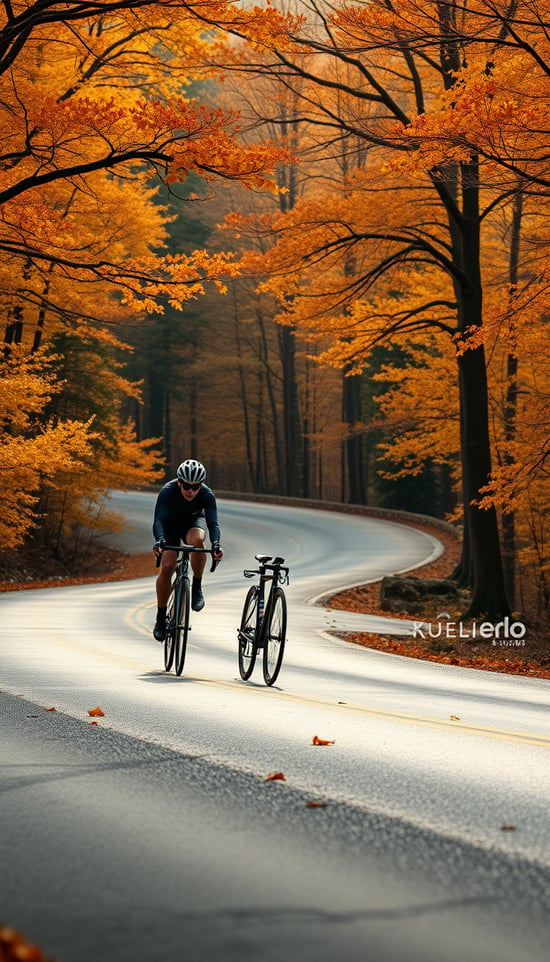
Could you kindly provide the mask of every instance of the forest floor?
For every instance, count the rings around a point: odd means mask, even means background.
[[[479,621],[476,628],[477,638],[465,637],[472,628],[472,623],[460,621],[460,612],[446,606],[446,615],[451,616],[447,626],[439,627],[438,617],[441,613],[441,600],[427,601],[421,613],[392,615],[380,607],[380,581],[340,592],[322,602],[325,607],[422,622],[431,626],[430,630],[417,631],[417,637],[364,633],[347,633],[343,636],[348,642],[393,654],[436,662],[510,674],[550,679],[550,629],[547,620],[543,625],[516,612],[514,618],[526,625],[525,637],[511,643],[494,642],[479,637]],[[81,576],[75,578],[60,565],[55,565],[46,553],[32,552],[32,566],[28,556],[11,555],[9,569],[0,568],[0,592],[149,577],[153,580],[156,575],[153,552],[131,555],[103,547],[98,547],[86,555],[86,566],[81,565]],[[460,543],[455,537],[440,530],[425,528],[445,545],[445,551],[438,559],[408,574],[424,578],[443,578],[449,576],[460,556]]]
[[[515,613],[509,622],[517,620],[526,626],[523,638],[506,642],[501,638],[496,642],[480,637],[481,618],[474,622],[461,620],[461,611],[467,607],[467,595],[463,593],[461,609],[454,610],[445,601],[445,615],[451,619],[437,620],[442,610],[442,602],[436,598],[427,600],[421,612],[392,614],[380,607],[380,581],[347,590],[324,600],[328,607],[393,618],[425,623],[428,627],[416,630],[416,637],[363,633],[346,633],[345,639],[350,642],[392,654],[489,671],[550,679],[550,624],[527,618],[525,614]],[[461,543],[457,538],[438,529],[424,528],[444,544],[445,551],[438,559],[422,567],[400,575],[430,579],[448,578],[460,559]]]

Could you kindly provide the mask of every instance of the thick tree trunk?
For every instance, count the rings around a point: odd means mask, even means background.
[[[508,595],[512,607],[515,607],[516,591],[515,579],[516,567],[516,545],[515,514],[513,508],[503,515],[502,521],[503,539],[504,572]],[[518,357],[511,349],[507,358],[507,385],[504,409],[504,433],[507,446],[510,447],[516,436],[517,399],[518,391]],[[523,193],[520,187],[514,201],[511,231],[509,271],[510,290],[512,299],[518,280],[519,259],[523,206]],[[506,449],[505,456],[508,465],[513,461],[510,451]],[[513,342],[513,320],[510,320],[510,334]],[[513,310],[509,314],[513,319]]]
[[[462,459],[465,523],[468,528],[469,540],[472,600],[467,614],[471,616],[486,615],[491,618],[505,616],[510,610],[506,595],[496,512],[494,508],[481,509],[477,504],[491,475],[491,452],[487,376],[484,347],[466,348],[458,357],[462,439]],[[467,343],[468,332],[482,326],[482,288],[480,264],[480,231],[478,163],[473,157],[470,163],[461,165],[462,194],[461,243],[460,249],[455,251],[456,262],[461,266],[463,278],[458,288],[459,331]]]
[[[482,509],[476,503],[480,497],[481,490],[488,481],[491,473],[490,444],[488,425],[488,405],[484,351],[482,347],[468,350],[459,358],[460,379],[464,429],[463,476],[465,503],[465,519],[467,527],[472,577],[472,599],[467,615],[472,617],[482,615],[492,618],[498,618],[510,613],[505,589],[496,512],[494,508]]]

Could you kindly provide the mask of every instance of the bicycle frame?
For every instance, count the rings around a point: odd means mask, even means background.
[[[267,621],[265,617],[274,589],[278,584],[289,584],[289,568],[282,566],[284,558],[272,558],[270,565],[266,562],[260,564],[259,570],[244,570],[244,576],[249,579],[259,574],[259,588],[258,603],[256,611],[256,644],[259,649],[264,647],[267,628]],[[266,586],[269,582],[269,588],[266,601]]]

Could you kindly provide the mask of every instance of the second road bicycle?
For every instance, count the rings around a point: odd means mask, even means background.
[[[250,587],[245,600],[240,626],[238,630],[238,659],[240,675],[243,680],[248,680],[252,674],[259,650],[263,651],[263,674],[265,683],[269,686],[273,685],[278,676],[282,664],[286,639],[287,611],[285,594],[282,585],[289,583],[289,568],[284,565],[284,558],[265,555],[254,555],[260,566],[254,570],[245,570],[243,575],[247,578],[258,576],[258,583]]]

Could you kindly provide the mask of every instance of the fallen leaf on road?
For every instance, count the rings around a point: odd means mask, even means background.
[[[46,962],[44,954],[40,948],[27,942],[25,938],[21,933],[9,927],[0,925],[0,959],[12,962]]]
[[[308,801],[305,803],[307,808],[321,808],[326,807],[326,803],[325,802],[317,801]]]
[[[320,739],[316,734],[312,740],[312,744],[318,746],[325,746],[335,744],[335,740],[328,740]]]
[[[40,717],[36,714],[28,714],[27,717],[31,718],[35,718]]]
[[[274,772],[270,774],[263,780],[266,781],[285,780],[285,775],[281,772]]]
[[[55,712],[58,710],[54,707],[49,707],[51,708],[46,708],[45,711],[50,712]]]
[[[514,831],[516,830],[516,826],[514,825],[502,825],[501,828],[502,831]]]
[[[105,713],[104,714],[103,710],[98,706],[94,708],[87,711],[90,716],[94,716],[103,717]]]
[[[456,715],[451,715],[450,718],[450,720],[460,720],[460,717]]]
[[[93,721],[90,721],[90,725],[93,725],[98,726],[99,724],[99,722],[95,720],[91,720]]]

